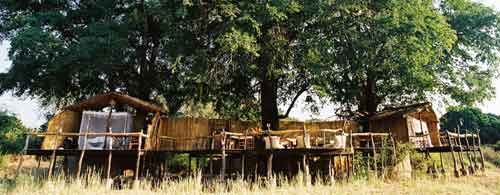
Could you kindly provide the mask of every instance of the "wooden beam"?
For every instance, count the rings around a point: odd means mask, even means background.
[[[332,166],[332,156],[327,156],[328,160],[328,167],[327,165],[328,169],[328,176],[329,182],[330,184],[334,184],[335,181],[334,176],[334,168]]]
[[[310,183],[309,177],[310,177],[308,164],[307,161],[307,156],[308,155],[304,154],[302,156],[302,165],[304,173],[304,183],[307,185],[311,184]]]
[[[271,153],[268,154],[267,159],[267,177],[268,179],[272,179],[272,175],[273,161],[273,154],[271,150]]]

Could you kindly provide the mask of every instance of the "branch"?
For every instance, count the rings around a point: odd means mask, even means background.
[[[309,87],[305,87],[303,88],[296,94],[288,108],[285,114],[284,115],[280,115],[279,118],[281,119],[286,118],[288,117],[290,112],[291,112],[291,110],[294,106],[295,103],[300,96],[302,94],[309,89],[307,88]]]

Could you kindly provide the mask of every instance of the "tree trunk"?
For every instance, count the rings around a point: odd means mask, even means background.
[[[367,116],[371,116],[375,114],[377,112],[377,108],[380,102],[378,96],[377,98],[376,89],[376,80],[372,77],[368,76],[368,77],[361,93],[360,104],[358,110],[359,112],[363,112],[367,114]]]
[[[277,94],[277,83],[278,83],[277,79],[271,79],[267,76],[264,76],[261,85],[260,93],[261,97],[261,114],[262,128],[267,130],[267,124],[270,124],[270,128],[273,130],[277,130],[279,127],[279,117],[278,113]]]

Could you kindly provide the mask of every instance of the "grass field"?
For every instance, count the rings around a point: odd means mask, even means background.
[[[45,195],[60,194],[76,195],[97,194],[138,194],[142,195],[153,194],[225,194],[285,194],[289,195],[298,194],[411,194],[500,194],[500,169],[489,163],[485,172],[470,176],[457,178],[450,176],[441,176],[437,178],[421,173],[414,174],[413,179],[403,180],[388,180],[383,181],[373,178],[369,179],[363,178],[347,182],[338,182],[334,184],[304,184],[300,176],[294,180],[283,182],[279,185],[271,183],[250,184],[242,180],[233,180],[225,184],[216,183],[207,185],[201,182],[201,178],[196,176],[178,181],[167,181],[152,189],[150,182],[142,181],[138,188],[116,189],[108,189],[102,181],[96,177],[91,176],[87,180],[69,179],[57,177],[49,181],[45,179],[37,179],[40,170],[31,169],[35,162],[28,160],[23,174],[15,180],[10,179],[15,169],[15,160],[11,161],[2,167],[0,183],[0,194],[41,194]],[[447,169],[450,175],[451,169]]]

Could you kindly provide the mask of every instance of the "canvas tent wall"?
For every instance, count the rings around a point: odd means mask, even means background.
[[[109,127],[113,133],[124,133],[131,132],[133,125],[133,118],[132,114],[125,112],[114,112],[109,115],[111,113],[107,112],[83,111],[82,118],[80,128],[80,133],[90,132],[97,133],[108,132],[107,125],[108,127],[108,116],[109,118]],[[126,149],[129,140],[125,137],[121,137],[115,138],[103,136],[89,136],[86,142],[86,148],[89,149],[98,150],[102,149],[106,146],[112,147],[114,149]],[[81,135],[78,143],[79,149],[83,149],[85,144],[84,137]]]
[[[68,106],[64,108],[49,121],[48,126],[48,132],[59,132],[57,131],[65,132],[78,133],[80,129],[82,117],[82,112],[89,110],[100,110],[111,105],[111,102],[117,106],[128,106],[136,110],[147,113],[156,113],[155,117],[166,110],[159,106],[153,104],[121,93],[112,92],[94,96],[73,105]],[[49,135],[44,138],[41,149],[52,149],[61,146],[65,138],[61,136]],[[144,129],[145,123],[144,125],[145,120],[138,117],[133,117],[133,131],[139,131],[140,129]]]
[[[430,103],[426,102],[427,103],[422,103],[398,107],[394,107],[388,108],[376,114],[369,119],[369,128],[371,132],[391,132],[397,141],[403,142],[418,141],[419,144],[426,143],[426,147],[440,146],[438,120],[437,116]]]

